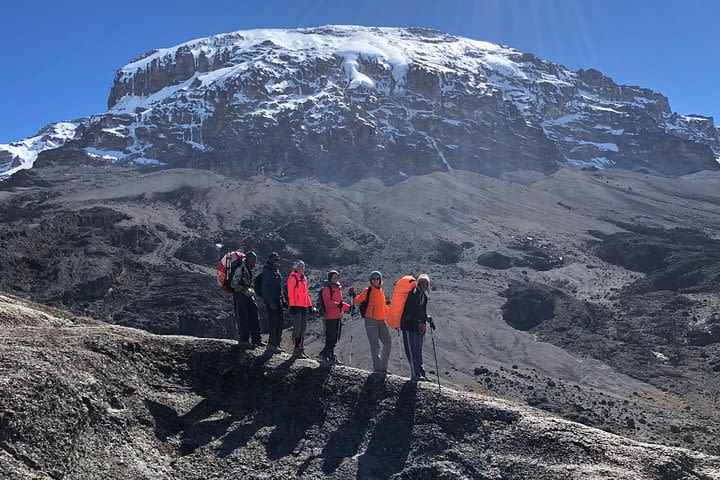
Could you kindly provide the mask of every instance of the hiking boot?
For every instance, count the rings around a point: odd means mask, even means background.
[[[279,347],[272,345],[267,345],[266,350],[267,351],[274,354],[281,353],[282,351]]]
[[[373,373],[377,374],[386,375],[388,374],[388,371],[384,369],[379,369],[379,368],[377,369],[373,369]]]
[[[253,341],[252,343],[256,348],[259,347],[264,347],[268,345],[260,340],[257,341]]]
[[[331,362],[336,365],[341,366],[344,364],[340,361],[333,355],[331,358]]]
[[[297,348],[293,350],[293,352],[292,356],[296,358],[305,359],[310,358],[303,352],[305,351],[301,348]]]
[[[331,358],[325,355],[319,353],[318,358],[321,363],[327,363],[331,362]]]
[[[419,377],[417,381],[422,382],[430,382],[430,381],[427,376],[424,375]]]

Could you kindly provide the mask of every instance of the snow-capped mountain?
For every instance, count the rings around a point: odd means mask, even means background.
[[[574,71],[508,47],[424,29],[328,26],[308,29],[241,31],[195,40],[174,47],[151,51],[117,71],[105,113],[48,127],[36,137],[0,147],[0,172],[8,173],[32,166],[40,151],[65,145],[84,150],[90,161],[114,159],[158,166],[207,168],[235,175],[265,174],[274,176],[363,177],[368,171],[393,178],[439,170],[466,169],[494,175],[517,168],[551,173],[564,164],[644,168],[673,176],[720,167],[720,132],[711,118],[697,115],[682,116],[672,112],[667,98],[646,88],[619,85],[595,70]]]

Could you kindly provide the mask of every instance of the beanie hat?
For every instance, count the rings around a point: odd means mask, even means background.
[[[429,287],[430,280],[428,275],[426,274],[420,274],[417,280],[418,285],[419,284],[423,282],[427,284]]]
[[[249,251],[245,253],[246,258],[257,258],[257,254],[253,251]]]
[[[328,272],[327,277],[328,281],[331,281],[333,275],[338,275],[339,277],[339,273],[335,270],[332,270]]]
[[[293,270],[297,270],[300,266],[305,266],[305,264],[302,260],[298,260],[294,262],[293,266]]]
[[[381,272],[377,271],[370,272],[369,279],[372,280],[376,278],[377,278],[380,280],[380,284],[382,284],[382,276]]]

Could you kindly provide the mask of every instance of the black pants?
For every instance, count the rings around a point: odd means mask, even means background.
[[[240,293],[233,293],[235,315],[239,333],[239,341],[247,343],[252,336],[252,343],[260,343],[261,337],[258,309],[256,302],[250,298]]]
[[[334,349],[341,334],[342,323],[340,319],[325,319],[325,346],[319,355],[326,356],[334,356]]]
[[[284,316],[282,307],[279,301],[275,303],[278,306],[276,310],[272,310],[269,303],[265,303],[268,314],[269,337],[268,344],[273,346],[280,347],[282,332],[284,325]]]

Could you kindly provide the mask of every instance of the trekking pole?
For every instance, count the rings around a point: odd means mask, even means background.
[[[354,286],[350,292],[351,299],[350,318],[351,327],[350,346],[350,357],[349,366],[353,367],[352,366],[353,358],[353,348],[354,326],[355,304],[354,300],[355,296]]]
[[[434,337],[434,328],[431,328],[431,337],[433,350],[434,358],[436,366],[436,370],[438,386],[438,398],[439,398],[441,386],[440,385],[440,379],[438,363],[436,351],[436,347]]]

